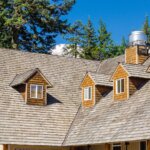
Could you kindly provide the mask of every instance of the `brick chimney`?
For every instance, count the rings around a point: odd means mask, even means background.
[[[149,47],[147,42],[147,38],[143,31],[134,31],[130,34],[129,39],[129,44],[125,51],[125,63],[130,64],[143,64],[149,56],[149,51],[150,47]]]

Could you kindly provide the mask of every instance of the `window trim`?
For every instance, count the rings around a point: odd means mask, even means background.
[[[147,150],[147,140],[143,140],[139,141],[139,150],[141,150],[141,144],[140,146],[141,142],[146,142],[146,150]]]
[[[84,87],[83,90],[83,95],[84,101],[87,101],[92,100],[92,86],[86,86],[88,87]],[[88,89],[91,88],[91,98],[89,99],[85,99],[85,89]]]
[[[43,99],[43,85],[37,84],[30,84],[30,98],[33,99]],[[32,86],[36,86],[36,97],[31,97],[31,88]],[[37,87],[40,86],[42,87],[42,93],[41,98],[38,98],[37,95]]]
[[[120,143],[113,143],[112,146],[112,150],[114,150],[114,147],[120,147],[121,149],[122,150],[122,144]]]
[[[116,94],[121,94],[125,92],[125,78],[120,78],[116,80]],[[124,80],[124,91],[123,92],[121,91],[121,86],[120,86],[120,90],[121,92],[118,92],[118,84],[117,85],[118,81]],[[120,84],[120,85],[122,85]]]

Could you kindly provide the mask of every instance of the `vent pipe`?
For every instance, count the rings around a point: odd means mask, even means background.
[[[133,31],[129,36],[129,46],[141,45],[146,46],[147,41],[147,37],[144,33],[143,31]]]

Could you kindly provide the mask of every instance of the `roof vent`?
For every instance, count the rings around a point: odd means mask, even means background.
[[[129,46],[142,45],[146,45],[147,41],[147,37],[144,33],[143,31],[134,31],[130,34],[129,39]]]

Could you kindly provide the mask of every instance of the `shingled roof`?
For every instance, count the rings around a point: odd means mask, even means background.
[[[93,72],[88,72],[88,73],[91,77],[95,83],[95,85],[99,85],[112,87],[113,86],[113,82],[110,82],[110,77],[112,76],[104,74],[100,74]]]
[[[127,141],[131,140],[150,139],[150,103],[149,99],[150,95],[150,82],[147,82],[142,88],[137,91],[126,101],[113,101],[113,92],[111,92],[100,100],[93,108],[84,109],[81,107],[81,90],[79,86],[87,71],[92,72],[98,76],[106,75],[111,76],[118,64],[118,62],[124,62],[124,55],[118,57],[109,59],[102,62],[71,58],[41,54],[17,51],[16,50],[0,49],[0,94],[0,144],[38,145],[61,146],[78,145],[93,144],[111,142]],[[39,68],[49,81],[53,84],[53,88],[48,89],[48,106],[40,106],[26,105],[21,95],[13,88],[10,85],[16,75],[27,72],[35,68]],[[144,63],[145,67],[150,66],[149,59]]]
[[[96,71],[97,67],[99,66],[99,62],[95,61],[89,61],[81,59],[68,58],[64,57],[33,53],[25,52],[21,52],[16,50],[0,49],[0,114],[0,144],[13,144],[36,145],[45,145],[60,146],[63,142],[73,120],[81,103],[81,92],[79,86],[81,81],[85,74],[86,70],[92,71]],[[9,85],[17,74],[21,74],[35,68],[39,68],[49,81],[53,84],[53,88],[47,89],[48,95],[48,105],[43,107],[44,106],[38,106],[26,105],[21,95],[13,88]]]
[[[147,65],[135,64],[124,64],[123,62],[122,66],[126,69],[129,74],[130,77],[136,77],[150,79],[150,75],[147,71],[148,67]]]
[[[36,69],[32,69],[25,72],[21,74],[17,74],[11,83],[10,86],[14,87],[15,86],[22,84],[24,84],[26,81],[28,79],[34,74],[37,72],[38,72],[42,75],[49,85],[51,88],[52,86],[52,85],[41,72],[38,68],[34,68]]]

